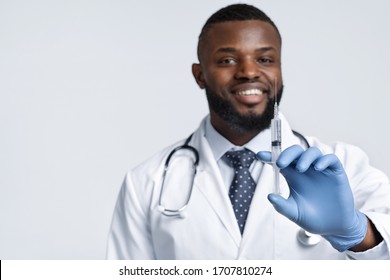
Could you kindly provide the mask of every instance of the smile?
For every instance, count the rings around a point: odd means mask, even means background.
[[[237,92],[237,95],[245,96],[256,95],[261,95],[264,93],[259,89],[248,89],[250,90],[245,90]]]

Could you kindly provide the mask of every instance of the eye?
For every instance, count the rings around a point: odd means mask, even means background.
[[[269,64],[273,63],[273,60],[270,58],[266,57],[262,57],[257,60],[262,64]]]
[[[235,59],[231,57],[226,57],[228,58],[223,58],[218,61],[219,64],[224,65],[229,65],[233,64],[237,62],[236,59]]]

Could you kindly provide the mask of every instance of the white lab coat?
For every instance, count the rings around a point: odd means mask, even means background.
[[[131,171],[126,176],[119,194],[108,239],[107,258],[112,259],[282,259],[346,259],[350,258],[365,259],[380,258],[385,259],[390,257],[390,185],[386,176],[369,165],[366,155],[357,147],[339,143],[332,146],[324,145],[314,138],[306,137],[311,146],[317,146],[325,153],[335,153],[343,163],[349,178],[355,199],[355,206],[370,218],[384,238],[382,243],[369,251],[362,253],[345,252],[341,253],[336,250],[323,238],[316,246],[304,246],[296,239],[300,228],[292,222],[275,211],[267,198],[273,187],[273,173],[271,165],[264,165],[251,205],[250,211],[243,236],[241,236],[219,169],[204,134],[204,120],[189,143],[199,151],[200,159],[198,170],[195,179],[191,199],[186,210],[186,218],[170,217],[162,215],[158,208],[164,162],[174,147],[182,145],[183,141],[165,149]],[[283,148],[300,143],[299,137],[294,136],[286,120],[283,118]],[[174,173],[179,180],[183,174],[188,174],[188,164],[176,164]],[[176,193],[167,189],[164,198],[175,202]],[[282,188],[284,195],[288,197],[288,187],[283,179]]]

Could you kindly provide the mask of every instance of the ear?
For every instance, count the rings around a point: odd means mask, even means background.
[[[198,63],[194,63],[193,65],[192,63],[192,72],[196,82],[201,89],[203,89],[205,88],[205,84],[203,74],[201,67],[202,66]]]

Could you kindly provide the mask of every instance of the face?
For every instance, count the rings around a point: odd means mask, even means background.
[[[246,21],[231,21],[214,24],[204,35],[200,43],[199,54],[200,64],[193,64],[193,74],[200,88],[205,89],[209,103],[211,120],[214,126],[227,126],[245,131],[250,130],[261,130],[268,127],[273,116],[273,106],[275,95],[279,101],[282,93],[281,58],[281,45],[278,33],[271,24],[258,20],[248,20]]]

